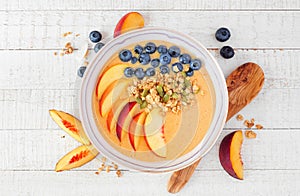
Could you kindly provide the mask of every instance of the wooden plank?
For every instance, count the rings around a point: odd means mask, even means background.
[[[74,91],[75,90],[0,90],[0,113],[3,114],[0,119],[0,129],[51,129],[57,127],[50,118],[48,112],[49,109],[59,109],[74,114],[78,114],[78,103],[77,105],[78,97]],[[300,117],[298,113],[300,109],[300,89],[263,89],[256,99],[240,112],[247,118],[255,118],[257,122],[262,124],[266,128],[282,128],[287,129],[296,128],[300,128]],[[241,121],[236,121],[234,117],[226,126],[226,128],[245,128]]]
[[[166,182],[168,178],[168,174],[159,174],[127,173],[121,178],[117,178],[114,173],[95,175],[90,172],[70,172],[66,173],[40,172],[27,171],[23,172],[2,171],[0,174],[0,187],[3,195],[54,195],[58,196],[73,195],[100,195],[167,195]],[[299,186],[300,180],[300,171],[280,170],[263,171],[259,170],[245,171],[245,181],[240,181],[234,180],[222,171],[206,171],[196,172],[190,182],[178,195],[242,195],[246,196],[261,195],[298,195],[300,190]]]
[[[240,10],[278,10],[299,9],[300,7],[299,1],[295,0],[283,1],[273,0],[267,1],[227,0],[222,1],[214,0],[209,1],[201,0],[196,0],[182,1],[178,0],[168,1],[157,1],[159,0],[148,1],[136,0],[138,1],[122,0],[117,0],[109,1],[101,0],[99,1],[95,0],[91,0],[87,2],[83,0],[71,1],[66,2],[57,0],[33,1],[4,0],[3,0],[0,3],[0,10],[38,10],[36,11],[45,10],[99,10],[97,11],[106,10],[172,10]]]
[[[0,89],[70,89],[79,88],[81,79],[77,78],[77,70],[80,65],[80,62],[77,57],[78,55],[77,51],[70,56],[66,56],[62,57],[58,56],[54,56],[53,51],[36,50],[32,51],[24,50],[7,51],[0,51],[0,56],[2,64],[0,75]],[[218,50],[210,50],[213,56],[215,56],[226,76],[238,66],[248,61],[252,61],[262,66],[266,76],[265,89],[300,88],[300,67],[296,65],[300,60],[300,50],[236,50],[236,54],[234,58],[227,60],[221,57]],[[94,52],[91,50],[91,55],[88,61],[94,56]]]
[[[224,44],[217,42],[214,36],[215,31],[221,26],[225,26],[229,27],[232,33],[232,38],[226,43],[236,48],[299,48],[300,32],[299,20],[300,12],[294,11],[281,12],[281,11],[268,12],[264,11],[220,11],[203,12],[201,11],[164,11],[163,14],[159,11],[142,11],[141,13],[145,16],[146,26],[157,26],[176,29],[180,26],[181,31],[187,33],[203,43],[207,47],[214,48],[218,48]],[[69,31],[80,33],[83,38],[87,39],[89,31],[96,29],[101,30],[105,38],[110,38],[117,22],[127,11],[36,11],[32,12],[28,11],[15,11],[13,12],[1,12],[0,17],[3,21],[0,27],[0,49],[58,49],[65,45],[66,40],[61,37],[62,34]]]
[[[63,131],[55,129],[56,130],[1,130],[0,133],[1,140],[0,147],[7,150],[0,151],[0,155],[2,158],[0,161],[0,170],[11,171],[18,170],[22,171],[26,170],[35,171],[50,171],[54,170],[55,165],[58,160],[68,152],[80,145],[80,144],[73,139]],[[293,138],[300,138],[300,129],[287,131],[285,130],[267,130],[257,131],[257,139],[245,139],[242,148],[242,154],[245,170],[300,170],[300,150],[300,143]],[[211,151],[203,158],[197,170],[205,171],[210,170],[222,170],[218,157],[218,150],[221,139],[227,134],[232,131],[224,130],[221,135],[218,141]],[[97,160],[95,160],[80,168],[76,169],[76,171],[96,171],[101,165],[101,161]],[[120,166],[121,169],[127,169],[121,166]],[[65,135],[65,139],[61,137]]]

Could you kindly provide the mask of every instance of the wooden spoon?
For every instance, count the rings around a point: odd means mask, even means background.
[[[262,88],[264,81],[264,73],[260,66],[254,63],[249,62],[242,65],[236,69],[227,77],[226,82],[228,91],[229,101],[229,105],[227,117],[226,121],[227,121],[236,114],[253,100],[258,94]],[[189,180],[197,167],[201,159],[187,167],[178,171],[174,172],[169,180],[167,189],[171,193],[176,193],[180,191],[185,185]]]

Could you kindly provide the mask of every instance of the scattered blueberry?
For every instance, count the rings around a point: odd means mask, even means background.
[[[101,43],[97,43],[94,47],[94,51],[97,53],[104,45],[104,44],[100,42]]]
[[[174,63],[172,66],[172,68],[173,72],[177,73],[182,71],[183,69],[183,65],[181,63],[177,62],[178,63]]]
[[[159,66],[160,62],[160,60],[158,59],[154,59],[152,60],[151,61],[151,66],[153,66],[155,68]]]
[[[181,51],[180,50],[177,46],[171,46],[168,51],[168,53],[169,53],[171,57],[178,57],[179,56]]]
[[[194,72],[194,70],[190,68],[189,69],[186,73],[186,76],[190,76],[189,77],[193,76]]]
[[[233,57],[235,53],[232,47],[229,46],[225,46],[221,48],[220,53],[221,56],[226,59],[229,59]]]
[[[138,59],[141,64],[144,65],[148,64],[149,63],[151,59],[149,54],[147,53],[141,53]]]
[[[164,54],[168,52],[167,47],[163,45],[159,45],[161,46],[158,46],[158,51],[160,54]]]
[[[82,66],[78,69],[77,74],[79,77],[83,77],[84,73],[86,69],[86,66]]]
[[[142,68],[137,68],[134,72],[135,76],[139,79],[140,79],[140,80],[144,78],[145,74],[145,73]]]
[[[184,64],[189,64],[191,61],[191,56],[188,54],[183,54],[179,56],[179,61]]]
[[[131,59],[131,63],[134,64],[137,62],[137,58],[136,57],[132,57]]]
[[[154,76],[155,74],[155,69],[151,67],[147,69],[145,73],[147,77],[148,76]]]
[[[145,48],[145,52],[151,54],[155,52],[156,50],[156,45],[154,43],[150,42],[146,44]]]
[[[102,38],[102,36],[100,32],[96,31],[92,31],[91,33],[90,31],[89,37],[90,41],[94,43],[95,43],[99,42]]]
[[[121,61],[126,62],[130,61],[132,57],[132,55],[131,51],[127,50],[128,49],[124,49],[119,53],[119,57]]]
[[[135,71],[133,68],[129,67],[128,67],[124,69],[124,75],[129,78],[132,77]]]
[[[139,45],[136,45],[134,49],[134,52],[137,54],[141,54],[143,51],[143,47]]]
[[[200,60],[199,59],[196,59],[192,60],[190,64],[190,68],[193,70],[199,70],[200,69],[202,64]]]
[[[230,37],[231,36],[230,32],[227,28],[221,27],[223,28],[220,28],[216,31],[215,36],[218,41],[223,42],[227,41]]]
[[[160,66],[160,73],[162,74],[166,74],[170,72],[168,71],[170,71],[168,66],[167,65],[164,65]]]
[[[171,61],[171,57],[167,52],[166,54],[162,54],[160,57],[160,61],[161,65],[166,65],[170,63]]]

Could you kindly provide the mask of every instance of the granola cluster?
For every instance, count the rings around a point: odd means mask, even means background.
[[[255,125],[256,129],[259,130],[263,129],[263,126],[260,124],[255,124],[255,120],[254,118],[251,118],[251,120],[247,120],[247,118],[245,121],[244,118],[241,114],[238,114],[236,117],[236,118],[238,121],[242,121],[244,120],[243,124],[244,124],[244,126],[248,129],[245,132],[245,136],[250,139],[252,139],[256,138],[257,134],[252,130],[251,130],[254,126]]]
[[[196,80],[190,82],[190,78],[181,73],[176,74],[157,74],[153,77],[141,80],[135,79],[132,86],[130,86],[128,90],[130,95],[135,97],[137,101],[142,109],[144,108],[149,111],[154,107],[160,107],[164,112],[171,111],[174,113],[177,113],[182,110],[182,106],[192,105],[194,98],[194,94],[201,92]]]

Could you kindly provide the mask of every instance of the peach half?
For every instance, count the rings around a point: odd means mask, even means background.
[[[142,15],[140,13],[136,12],[129,12],[120,19],[115,28],[114,33],[114,37],[116,37],[122,34],[131,30],[132,30],[144,27],[144,19]]]
[[[86,146],[87,145],[83,145],[79,147],[78,147],[71,151],[59,160],[57,164],[56,163],[55,171],[58,172],[59,172],[72,169],[75,168],[80,167],[95,158],[98,154],[98,153],[92,145]]]
[[[58,111],[53,109],[51,110],[49,110],[50,115],[55,122],[57,123],[57,125],[70,135],[72,137],[76,140],[83,144],[85,144],[89,145],[90,143],[90,142],[83,129],[81,122],[76,118],[70,114],[66,113],[62,111]]]
[[[233,177],[240,180],[243,180],[243,163],[242,161],[240,151],[241,153],[241,148],[243,141],[243,136],[242,131],[235,131],[225,136],[220,145],[219,152],[219,159],[222,166],[227,173]]]

